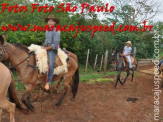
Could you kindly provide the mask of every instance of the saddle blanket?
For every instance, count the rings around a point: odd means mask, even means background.
[[[46,50],[41,48],[41,46],[33,44],[32,44],[27,48],[31,51],[30,52],[34,51],[36,56],[36,61],[37,59],[36,64],[37,68],[38,67],[40,73],[44,73],[45,74],[48,70],[48,57],[47,52]],[[62,73],[66,73],[68,71],[67,67],[67,63],[66,61],[68,57],[68,55],[60,48],[58,48],[58,52],[57,54],[61,61],[63,65],[59,66],[58,65],[55,69],[54,67],[54,75],[58,75]]]

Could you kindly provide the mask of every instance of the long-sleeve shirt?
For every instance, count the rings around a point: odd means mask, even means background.
[[[124,55],[129,54],[127,53],[131,53],[132,49],[133,48],[129,47],[125,46],[124,49]]]
[[[60,42],[60,31],[56,31],[56,28],[54,28],[53,31],[46,31],[45,36],[45,41],[43,46],[45,47],[50,46],[52,46],[52,48],[57,50]]]

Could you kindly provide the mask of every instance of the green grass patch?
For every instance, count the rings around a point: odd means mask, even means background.
[[[160,52],[159,56],[160,54],[160,58],[162,58],[163,56],[163,50],[161,48]]]
[[[110,71],[106,72],[105,76],[104,73],[105,72],[98,72],[92,68],[90,66],[87,71],[86,73],[85,71],[85,67],[83,66],[79,66],[80,82],[85,82],[89,84],[98,83],[107,83],[115,81],[115,77],[117,76],[118,72],[116,71]],[[24,88],[23,84],[21,82],[17,82],[18,80],[17,72],[13,72],[13,74],[15,78],[16,83],[15,81],[16,90],[23,90]],[[126,72],[122,72],[121,74],[121,78],[127,77],[126,76]],[[135,72],[135,76],[133,77],[141,76],[141,73],[137,72]],[[52,82],[54,86],[55,86],[57,82]],[[130,76],[131,78],[131,73]]]
[[[160,120],[163,120],[163,117],[160,117]]]
[[[82,74],[80,76],[80,82],[88,82],[86,83],[92,84],[96,82],[101,83],[107,83],[115,80],[112,79],[114,78],[107,78],[109,77],[118,75],[117,74],[117,72],[106,72],[105,76],[103,72],[98,73],[94,71],[94,72]]]

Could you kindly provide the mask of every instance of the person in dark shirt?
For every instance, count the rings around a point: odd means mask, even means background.
[[[43,46],[44,49],[47,50],[49,61],[49,66],[48,81],[45,85],[44,88],[47,90],[49,90],[50,85],[53,77],[54,71],[54,66],[56,55],[56,53],[58,49],[60,41],[60,31],[56,31],[56,30],[55,26],[52,31],[51,29],[50,30],[49,32],[47,29],[45,34],[46,34],[45,42]],[[59,23],[59,19],[55,18],[54,15],[50,14],[47,19],[46,17],[45,20],[48,24],[49,28],[51,28],[56,25],[57,24]]]

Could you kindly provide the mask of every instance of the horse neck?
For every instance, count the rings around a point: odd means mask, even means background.
[[[18,64],[26,58],[28,57],[28,54],[24,51],[18,47],[15,46],[9,43],[7,43],[7,48],[8,46],[7,51],[9,55],[9,61],[12,66],[14,66]],[[17,70],[17,71],[19,75],[20,75],[22,71],[26,65],[26,61],[24,61],[24,62],[14,68]]]
[[[117,66],[119,67],[123,67],[123,57],[119,55],[121,54],[117,53],[116,60]]]

